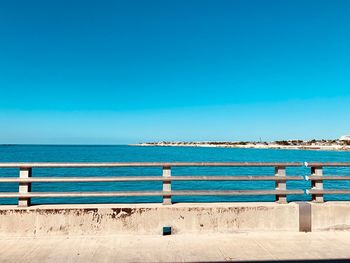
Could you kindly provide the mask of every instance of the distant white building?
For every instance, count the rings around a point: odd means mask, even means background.
[[[340,137],[340,141],[350,141],[350,135],[345,135]]]

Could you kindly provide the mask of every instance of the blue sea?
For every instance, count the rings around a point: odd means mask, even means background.
[[[0,145],[0,162],[191,162],[306,162],[350,162],[350,152],[291,150],[213,148],[191,147],[144,147],[120,145],[109,146],[105,145],[98,146],[84,145],[75,146],[65,145]],[[97,191],[121,191],[162,190],[162,182],[101,182],[99,183],[33,183],[31,191],[44,192]],[[124,167],[120,168],[33,168],[33,177],[94,176],[154,176],[163,174],[161,168],[133,168]],[[248,189],[252,190],[263,189],[274,189],[274,182],[244,182],[240,181],[216,182],[172,182],[172,190],[227,190]],[[274,175],[274,169],[267,167],[263,168],[257,167],[176,167],[172,169],[172,175]],[[33,198],[32,203],[36,204],[59,203],[127,203],[162,202],[162,197],[105,197],[101,198]],[[247,196],[243,197],[233,196],[207,196],[183,197],[173,197],[173,202],[206,202],[275,201],[274,196]],[[350,181],[325,182],[325,189],[350,189]],[[304,176],[310,174],[310,168],[303,167],[287,168],[287,175],[299,175]],[[336,175],[350,175],[350,168],[341,168],[325,168],[324,174]],[[310,181],[287,182],[287,189],[305,189],[310,188]],[[18,183],[0,183],[0,192],[18,192]],[[0,168],[0,177],[18,177],[18,169]],[[326,195],[324,200],[350,200],[350,195]],[[289,201],[311,200],[311,196],[305,195],[288,196]],[[0,199],[0,204],[17,204],[17,199]]]

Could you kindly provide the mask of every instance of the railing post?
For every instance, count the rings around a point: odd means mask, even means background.
[[[323,167],[311,167],[311,176],[323,176]],[[319,190],[323,190],[323,180],[312,180],[312,189]],[[324,199],[323,194],[312,194],[312,201],[315,202],[320,202],[320,203],[324,202]]]
[[[275,167],[275,176],[280,177],[285,177],[286,175],[286,168],[284,167]],[[286,181],[276,181],[275,184],[275,190],[286,190]],[[284,194],[277,194],[276,197],[276,202],[281,203],[287,203],[287,196]]]
[[[19,174],[19,178],[30,178],[32,175],[32,168],[26,167],[20,167]],[[19,194],[23,194],[31,192],[31,183],[19,183]],[[18,206],[21,207],[25,207],[30,206],[30,198],[19,198],[18,202]]]
[[[170,205],[172,204],[171,197],[171,193],[170,195],[171,189],[171,181],[169,180],[163,180],[163,205]],[[164,166],[163,169],[163,179],[170,178],[171,176],[171,167],[169,166]],[[170,192],[168,194],[164,193],[166,192]]]

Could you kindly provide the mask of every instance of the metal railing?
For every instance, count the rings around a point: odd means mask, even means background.
[[[0,177],[0,183],[18,183],[19,187],[18,192],[0,192],[0,198],[18,198],[18,205],[22,207],[30,206],[31,198],[55,198],[60,197],[64,198],[75,197],[137,197],[162,196],[164,205],[168,205],[172,204],[172,196],[254,196],[275,195],[277,203],[287,203],[287,195],[296,195],[311,194],[313,202],[324,202],[324,194],[350,194],[350,189],[324,189],[324,181],[350,181],[350,175],[324,175],[323,167],[350,167],[350,162],[334,163],[327,163],[269,162],[168,162],[142,162],[122,163],[118,162],[116,163],[0,163],[0,168],[19,168],[19,177]],[[96,182],[162,182],[162,188],[157,191],[135,191],[93,192],[32,192],[31,187],[33,183],[76,183],[85,182],[89,183]],[[162,176],[134,176],[92,177],[32,177],[32,172],[33,168],[106,168],[109,167],[157,167],[162,168]],[[275,190],[172,190],[172,182],[177,181],[271,181],[275,182]],[[189,176],[185,175],[177,176],[172,176],[171,171],[171,167],[273,167],[275,170],[274,174],[268,175],[241,175]],[[286,171],[286,167],[304,167],[302,166],[311,167],[311,175],[304,178],[303,176],[287,176]],[[302,181],[304,180],[311,181],[311,189],[306,189],[288,190],[286,185],[287,181]]]
[[[0,192],[0,198],[18,198],[18,206],[23,207],[30,206],[31,198],[84,197],[101,197],[162,196],[164,205],[168,205],[172,204],[172,196],[247,196],[270,195],[276,196],[276,203],[287,203],[287,195],[300,195],[304,194],[304,190],[287,190],[286,181],[303,181],[305,177],[299,176],[286,176],[286,167],[301,167],[304,163],[290,162],[281,163],[272,162],[268,163],[260,162],[172,162],[167,163],[139,162],[137,163],[0,163],[0,168],[19,168],[19,178],[8,178],[0,177],[0,183],[19,183],[19,188],[18,192]],[[158,191],[138,191],[94,192],[32,192],[31,187],[32,183],[54,183],[63,182],[67,183],[84,182],[144,182],[146,181],[162,181],[162,188]],[[104,167],[158,167],[162,168],[162,176],[125,176],[103,177],[32,177],[32,168],[102,168]],[[187,191],[179,190],[173,191],[171,185],[173,181],[275,181],[275,190],[195,190]],[[241,176],[171,176],[171,167],[274,167],[275,173],[271,175]]]
[[[305,167],[306,166],[311,168],[311,176],[307,176],[306,179],[311,181],[311,189],[306,189],[306,193],[312,195],[312,201],[317,202],[324,202],[324,194],[330,194],[343,195],[345,194],[350,195],[350,189],[324,189],[324,181],[350,181],[350,175],[345,176],[337,175],[324,175],[324,167],[350,167],[350,162],[339,162],[327,163],[329,162],[321,163],[313,162],[311,163],[305,163]]]

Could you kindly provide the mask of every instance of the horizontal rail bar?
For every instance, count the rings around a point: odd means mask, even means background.
[[[308,162],[306,163],[308,167],[350,167],[350,162]]]
[[[26,163],[0,163],[0,168],[17,168],[21,167],[38,168],[71,168],[108,167],[187,167],[191,166],[198,167],[206,166],[217,167],[274,167],[278,166],[285,167],[295,167],[304,165],[300,162],[241,162],[137,162],[127,163],[115,162],[87,163],[33,163],[28,162]]]
[[[340,189],[328,190],[329,189],[325,190],[311,189],[310,190],[306,190],[307,194],[350,194],[350,190],[344,190]]]
[[[0,178],[0,183],[28,183],[51,182],[123,182],[156,181],[295,181],[304,180],[304,178],[300,176],[288,176],[284,177],[272,176],[174,176],[170,177],[154,176],[129,176],[125,177],[58,177],[54,177],[20,178]]]
[[[161,191],[151,191],[135,192],[137,191],[131,192],[125,192],[119,191],[121,192],[33,192],[22,194],[21,194],[14,192],[1,192],[0,194],[0,198],[31,198],[35,197],[40,198],[45,198],[66,197],[116,197],[139,196],[160,196],[164,193]]]
[[[278,194],[282,195],[293,194],[304,194],[304,191],[300,190],[224,190],[220,191],[165,191],[135,192],[55,192],[34,192],[21,194],[17,193],[9,192],[0,192],[0,198],[53,198],[76,197],[116,197],[139,196],[162,196],[166,195],[177,196],[231,196],[243,196],[266,195],[274,195]]]
[[[314,181],[318,180],[316,181],[324,180],[322,181],[327,180],[350,180],[350,176],[306,176],[306,180]]]

